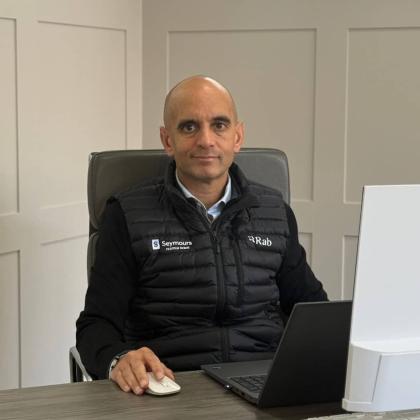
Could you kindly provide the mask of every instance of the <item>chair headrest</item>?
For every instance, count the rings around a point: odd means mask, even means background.
[[[94,152],[90,156],[88,175],[88,204],[91,228],[97,230],[107,199],[112,195],[128,188],[147,178],[163,176],[170,159],[163,150],[122,150],[116,151]],[[235,161],[249,179],[276,189],[282,192],[285,202],[290,203],[289,174],[287,158],[284,152],[276,149],[260,148],[244,148],[236,156]]]

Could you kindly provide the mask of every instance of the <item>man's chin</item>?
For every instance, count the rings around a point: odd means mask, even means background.
[[[197,182],[210,183],[212,182],[220,179],[226,177],[227,171],[206,170],[202,170],[194,173],[193,176]]]

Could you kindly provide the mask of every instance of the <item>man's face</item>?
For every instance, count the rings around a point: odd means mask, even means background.
[[[234,158],[234,154],[239,151],[243,141],[243,125],[237,121],[231,98],[226,91],[206,80],[200,79],[189,82],[184,86],[178,88],[171,99],[166,126],[161,128],[161,139],[167,153],[175,159],[179,177],[187,188],[193,188],[204,183],[209,184],[216,183],[222,185],[226,182],[228,170]]]

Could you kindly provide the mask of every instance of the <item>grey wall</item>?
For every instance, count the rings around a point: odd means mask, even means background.
[[[331,298],[350,298],[352,294],[362,188],[364,184],[403,183],[420,183],[419,159],[420,155],[420,54],[420,2],[404,0],[240,0],[191,1],[187,0],[144,0],[143,143],[147,148],[159,147],[158,133],[164,96],[169,87],[179,80],[192,74],[208,74],[223,82],[231,89],[246,127],[246,145],[282,148],[290,159],[292,204],[298,219],[301,242],[306,248],[313,269],[325,285]]]
[[[141,3],[136,0],[22,0],[16,1],[0,0],[0,338],[0,389],[65,382],[69,381],[68,348],[75,343],[75,321],[83,305],[86,286],[86,253],[88,222],[86,199],[86,183],[88,155],[93,150],[136,148],[141,147],[141,100]]]

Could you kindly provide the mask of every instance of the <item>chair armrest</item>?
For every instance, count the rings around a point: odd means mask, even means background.
[[[93,378],[89,374],[86,369],[81,360],[80,355],[76,347],[71,347],[69,351],[70,376],[71,382],[78,382],[93,381]]]

